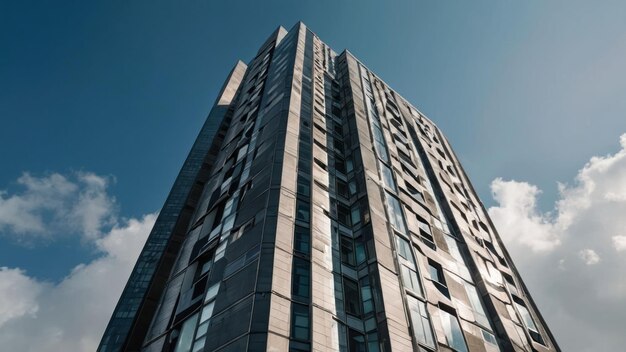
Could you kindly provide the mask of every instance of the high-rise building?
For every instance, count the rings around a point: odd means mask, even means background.
[[[498,234],[446,138],[434,124],[347,51],[337,54],[300,22],[288,32],[281,27],[272,34],[248,65],[239,62],[229,75],[171,191],[124,290],[100,344],[99,351],[194,352],[201,351],[456,351],[460,352],[559,351],[559,347],[530,296]]]

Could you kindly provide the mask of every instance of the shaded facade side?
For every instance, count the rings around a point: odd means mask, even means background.
[[[246,70],[246,65],[240,61],[232,70],[179,173],[141,253],[118,302],[104,333],[98,348],[98,352],[127,350],[132,351],[140,348],[173,264],[177,257],[181,243],[184,239],[189,221],[197,202],[208,172],[211,168],[217,154],[218,148],[228,127],[232,110],[231,104],[237,93],[242,77]]]

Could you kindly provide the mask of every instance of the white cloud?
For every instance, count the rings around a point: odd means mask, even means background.
[[[495,179],[492,184],[493,195],[499,206],[489,208],[489,212],[523,277],[563,350],[570,351],[621,351],[626,343],[626,337],[623,333],[626,329],[626,278],[623,274],[626,270],[626,236],[622,235],[626,225],[626,142],[626,133],[620,137],[621,149],[616,153],[601,157],[594,157],[578,172],[572,185],[559,184],[559,199],[551,212],[543,213],[536,206],[540,191],[536,186],[523,182]]]
[[[599,255],[593,250],[591,249],[584,249],[579,252],[579,254],[580,258],[588,265],[593,265],[599,263],[600,259]]]
[[[626,236],[620,235],[616,236],[614,236],[612,237],[613,243],[614,248],[618,251],[622,251],[626,250]]]
[[[87,172],[77,172],[67,176],[56,173],[41,177],[37,177],[25,172],[17,181],[20,191],[11,194],[7,191],[0,191],[0,234],[9,235],[21,243],[30,243],[39,239],[50,239],[51,235],[60,233],[79,234],[85,239],[90,240],[100,237],[105,229],[115,224],[116,214],[116,206],[115,199],[107,194],[107,188],[112,181],[112,177],[106,177]]]
[[[27,276],[23,270],[4,268],[0,269],[0,346],[6,351],[95,351],[105,327],[139,253],[156,219],[156,214],[149,214],[140,219],[131,219],[116,227],[94,242],[103,255],[89,263],[78,265],[60,283],[54,284],[37,281]]]
[[[137,219],[121,219],[117,216],[115,199],[107,193],[107,188],[113,179],[86,172],[78,172],[70,175],[54,173],[39,178],[25,172],[17,181],[20,192],[0,191],[0,234],[30,245],[38,245],[42,239],[53,242],[62,233],[69,233],[79,237],[83,243],[95,248],[97,257],[91,261],[77,265],[59,282],[46,282],[31,277],[21,268],[0,267],[0,349],[8,351],[95,351],[107,323],[141,249],[156,219],[157,214],[149,214]]]
[[[23,270],[17,269],[12,269],[5,267],[0,267],[0,327],[6,322],[18,317],[27,316],[34,317],[39,308],[37,298],[42,289],[42,285],[26,276]]]
[[[507,235],[510,240],[527,247],[536,252],[549,251],[553,249],[560,244],[560,240],[556,233],[555,225],[549,215],[540,214],[536,207],[537,196],[542,192],[535,186],[524,182],[503,181],[500,177],[492,182],[491,186],[493,197],[500,205],[499,207],[490,209],[491,216],[499,220],[499,225],[508,229]]]

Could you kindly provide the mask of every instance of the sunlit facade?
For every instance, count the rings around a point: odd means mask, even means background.
[[[288,31],[281,27],[272,34],[248,65],[239,62],[230,74],[168,198],[107,327],[98,351],[196,352],[201,351],[456,351],[460,352],[561,351],[523,283],[497,233],[445,137],[435,125],[348,52],[335,53],[301,22]]]

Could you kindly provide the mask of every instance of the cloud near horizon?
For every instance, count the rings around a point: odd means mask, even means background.
[[[615,153],[601,157],[593,157],[578,172],[572,185],[559,184],[559,198],[551,212],[538,211],[537,201],[541,191],[538,187],[525,182],[496,179],[491,184],[492,194],[498,205],[491,207],[488,211],[532,294],[561,347],[565,351],[621,351],[626,343],[626,275],[626,177],[626,133],[620,137],[621,149]]]
[[[31,245],[40,240],[54,240],[53,236],[61,234],[70,235],[80,235],[83,240],[93,240],[99,238],[105,229],[116,224],[117,218],[117,207],[115,199],[107,193],[107,188],[115,179],[110,176],[102,176],[89,172],[75,172],[66,176],[55,172],[42,177],[36,177],[25,171],[16,181],[22,190],[11,195],[7,190],[0,190],[0,235],[10,236],[19,243]]]
[[[66,351],[95,351],[102,334],[134,264],[157,217],[156,213],[130,219],[120,219],[117,215],[114,198],[107,193],[107,187],[112,178],[89,173],[77,173],[67,176],[56,173],[38,178],[25,172],[17,182],[26,189],[19,194],[9,195],[5,192],[0,194],[0,228],[5,236],[31,246],[40,244],[41,240],[54,241],[60,231],[69,231],[80,238],[82,242],[97,249],[97,257],[91,261],[77,265],[59,282],[41,281],[30,276],[21,268],[0,267],[0,349],[8,351],[41,352]]]

